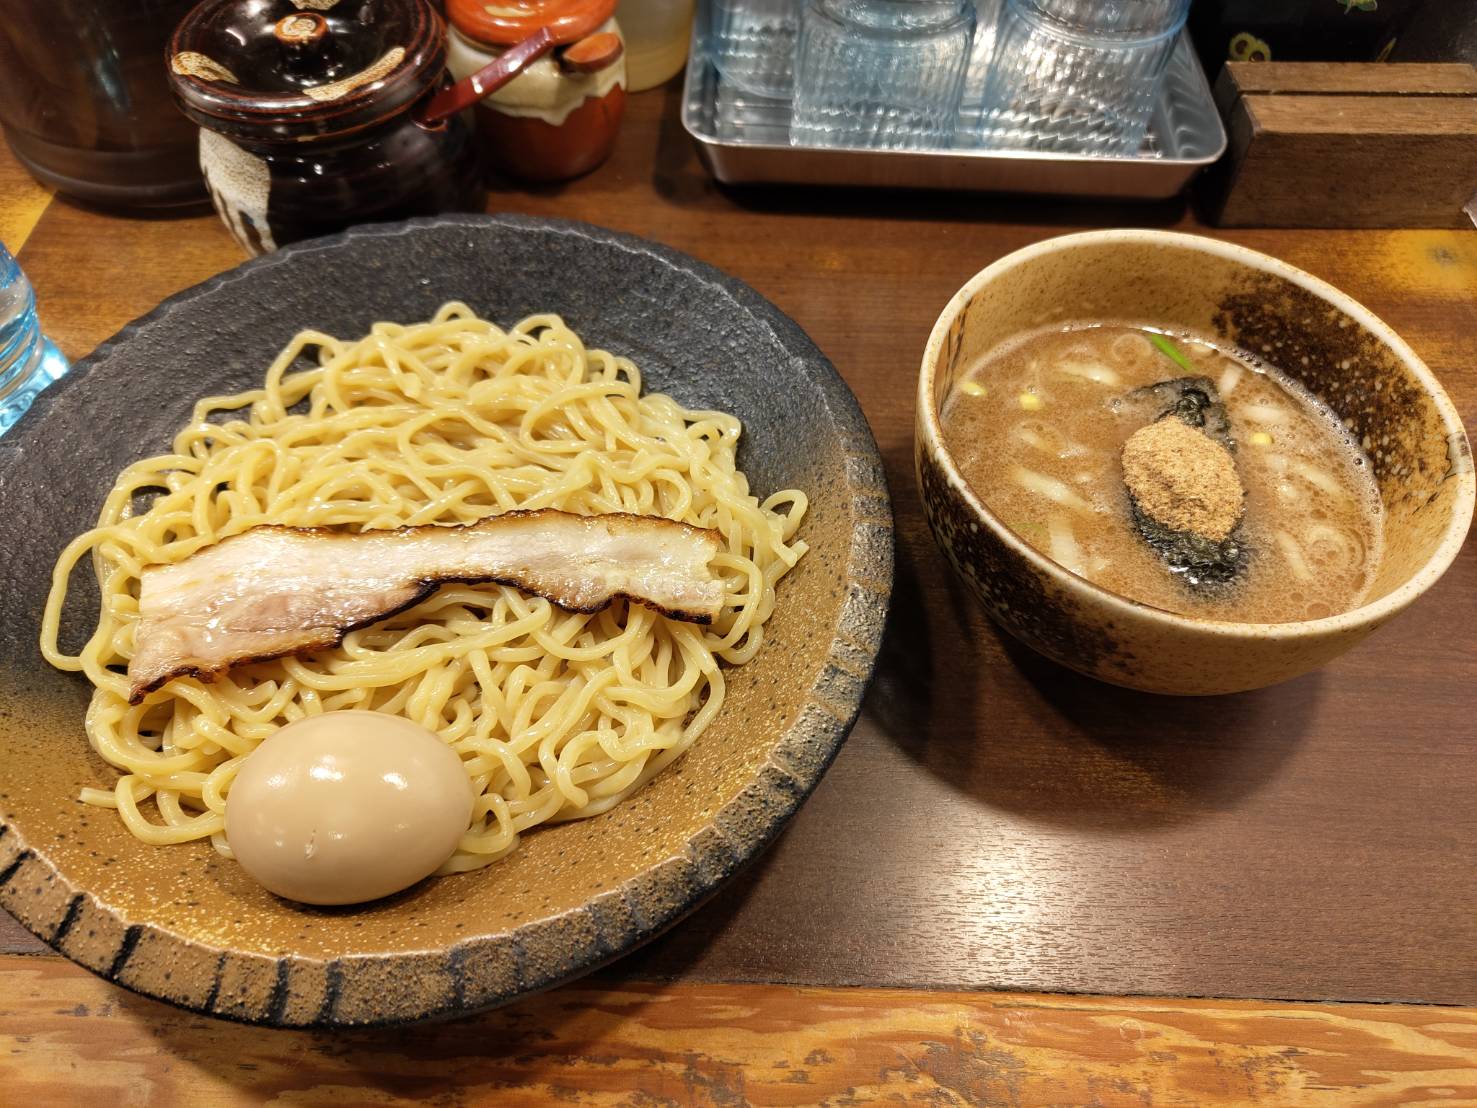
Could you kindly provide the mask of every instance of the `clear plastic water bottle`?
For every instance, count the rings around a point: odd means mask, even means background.
[[[712,0],[709,15],[709,53],[721,77],[742,90],[755,95],[787,100],[792,94],[795,45],[800,23],[800,0]]]
[[[809,0],[803,17],[796,59],[794,106],[790,137],[792,144],[868,148],[944,148],[952,144],[975,23],[972,0]]]
[[[0,435],[11,428],[43,389],[67,372],[70,365],[54,344],[41,333],[32,287],[8,250],[0,243]]]
[[[983,95],[977,133],[982,147],[1125,156],[1135,154],[1141,145],[1165,71],[1188,13],[1190,0],[1005,0]]]

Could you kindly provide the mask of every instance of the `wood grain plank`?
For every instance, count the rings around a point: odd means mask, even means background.
[[[402,1030],[326,1034],[266,1031],[204,1019],[123,992],[58,959],[0,958],[0,1082],[13,1104],[152,1103],[208,1106],[264,1103],[385,1104],[407,1099],[436,1104],[780,1105],[900,1103],[938,1105],[1357,1105],[1472,1102],[1477,1096],[1477,1010],[1463,1009],[949,993],[744,986],[580,985],[557,990],[505,1010],[461,1021]]]
[[[1432,97],[1399,97],[1374,101],[1358,96],[1321,96],[1311,97],[1244,95],[1239,102],[1246,108],[1259,135],[1268,132],[1300,137],[1321,136],[1349,141],[1399,137],[1419,138],[1427,142],[1463,140],[1470,144],[1477,133],[1477,96],[1456,99]],[[1399,167],[1403,175],[1419,171],[1420,165],[1386,159],[1387,147],[1363,148],[1365,175],[1383,184],[1378,172]],[[1446,151],[1438,142],[1429,158]],[[1317,149],[1303,144],[1295,149],[1301,152]],[[1468,178],[1468,185],[1477,184],[1477,179]],[[1411,181],[1401,180],[1407,188]]]
[[[0,954],[42,954],[51,953],[51,949],[13,918],[8,912],[0,911]]]
[[[155,218],[119,218],[58,198],[39,219],[23,262],[33,285],[47,332],[70,359],[79,359],[130,321],[151,311],[164,299],[246,260],[216,216],[183,215]]]
[[[36,182],[18,162],[4,141],[0,139],[0,240],[13,255],[19,254],[52,198],[52,190]]]
[[[1400,97],[1242,95],[1229,115],[1230,161],[1218,169],[1217,222],[1223,226],[1348,227],[1471,227],[1464,207],[1477,189],[1477,97]]]
[[[1239,94],[1274,94],[1311,95],[1315,94],[1445,96],[1477,96],[1477,69],[1465,63],[1247,62],[1227,62],[1217,80],[1217,100],[1221,95],[1221,85],[1232,85]]]

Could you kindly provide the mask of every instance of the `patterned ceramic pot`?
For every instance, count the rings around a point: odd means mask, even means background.
[[[926,514],[942,551],[994,620],[1030,647],[1079,672],[1123,686],[1159,693],[1209,695],[1264,687],[1312,670],[1348,650],[1419,597],[1449,567],[1470,528],[1477,488],[1470,445],[1450,399],[1411,348],[1367,309],[1319,279],[1266,255],[1207,238],[1159,231],[1109,230],[1053,238],[994,262],[965,285],[941,313],[924,352],[918,392],[914,459]],[[1042,325],[1092,319],[1152,319],[1172,329],[1199,331],[1249,350],[1273,352],[1278,365],[1326,402],[1365,444],[1385,508],[1384,553],[1370,597],[1358,608],[1329,618],[1277,624],[1219,622],[1182,616],[1126,599],[1088,582],[1037,552],[1006,527],[965,483],[944,445],[938,411],[955,382],[986,353],[1009,337]]]
[[[360,223],[393,221],[413,216],[481,209],[485,195],[467,125],[456,116],[431,125],[416,119],[416,110],[447,83],[443,21],[425,0],[383,0],[373,5],[324,0],[205,0],[180,23],[169,44],[168,59],[173,91],[185,114],[200,127],[200,163],[217,212],[243,247],[253,255]]]

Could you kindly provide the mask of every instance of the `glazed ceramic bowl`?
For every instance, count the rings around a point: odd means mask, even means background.
[[[277,1026],[338,1026],[393,1023],[485,1009],[564,980],[617,957],[681,919],[766,847],[819,779],[852,723],[877,654],[891,584],[892,520],[877,449],[850,391],[802,330],[745,284],[660,245],[581,224],[510,216],[454,216],[369,227],[288,247],[181,293],[107,342],[43,395],[0,445],[0,862],[0,903],[60,952],[121,985],[208,1014]],[[810,550],[779,586],[763,647],[749,664],[727,670],[727,699],[711,726],[683,757],[610,812],[532,831],[513,854],[473,873],[425,881],[395,896],[352,908],[307,908],[273,897],[204,842],[154,848],[133,838],[112,813],[77,802],[83,786],[111,786],[117,774],[90,749],[83,725],[91,688],[80,675],[51,669],[36,646],[53,560],[72,536],[90,526],[115,475],[127,462],[159,452],[188,420],[196,397],[258,387],[267,365],[298,328],[361,336],[375,320],[426,320],[449,298],[507,325],[538,312],[558,312],[586,341],[637,361],[646,387],[693,407],[729,410],[744,422],[738,458],[758,495],[797,486],[811,497],[801,533]],[[62,621],[63,643],[84,641],[95,619],[96,594],[78,574]]]
[[[1160,693],[1205,695],[1259,688],[1308,672],[1345,652],[1418,598],[1449,566],[1465,538],[1473,514],[1474,476],[1471,449],[1454,408],[1432,374],[1405,342],[1363,306],[1317,278],[1268,256],[1209,238],[1157,231],[1107,230],[1053,238],[1013,253],[980,272],[944,307],[925,349],[918,389],[915,461],[926,515],[945,555],[994,620],[1024,643],[1074,670],[1123,686]],[[965,483],[943,442],[939,408],[960,376],[1003,340],[1046,324],[1113,320],[1152,320],[1170,330],[1193,330],[1271,358],[1343,417],[1369,454],[1385,509],[1384,553],[1370,596],[1359,608],[1329,618],[1277,624],[1221,622],[1178,615],[1115,595],[1066,570],[1019,539]]]

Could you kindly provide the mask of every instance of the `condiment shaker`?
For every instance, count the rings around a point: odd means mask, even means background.
[[[200,127],[200,161],[215,208],[242,246],[253,254],[364,222],[388,221],[455,210],[481,210],[485,195],[467,124],[456,115],[428,125],[416,111],[450,82],[445,69],[445,25],[426,0],[376,0],[375,4],[314,0],[205,0],[184,18],[171,39],[167,58],[175,95],[186,114]]]

